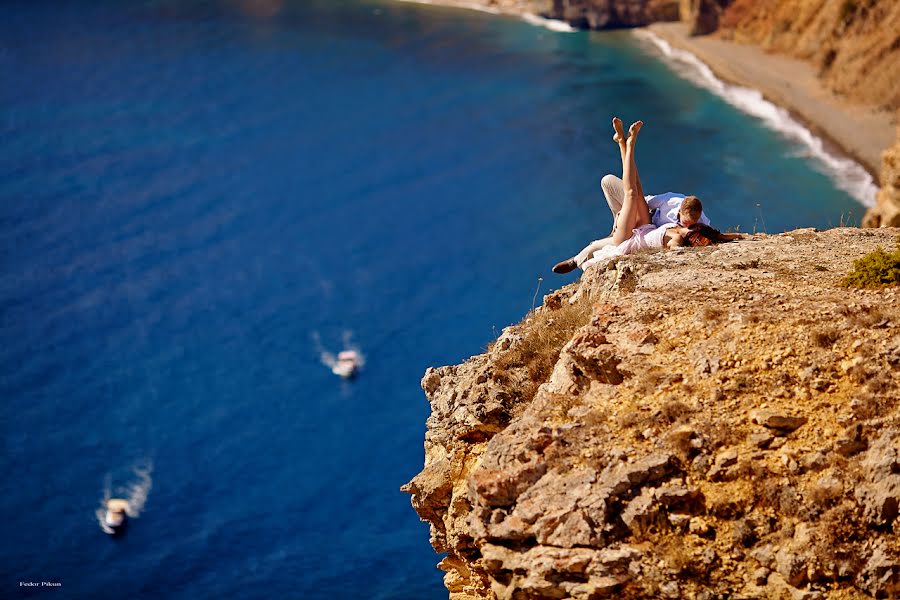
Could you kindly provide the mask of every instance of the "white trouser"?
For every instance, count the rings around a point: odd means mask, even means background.
[[[601,187],[606,201],[612,213],[615,227],[615,220],[622,207],[624,199],[624,182],[618,177],[607,173],[601,180]],[[574,257],[577,266],[581,267],[583,263],[592,257],[594,253],[606,246],[614,245],[612,235],[608,237],[593,241]]]

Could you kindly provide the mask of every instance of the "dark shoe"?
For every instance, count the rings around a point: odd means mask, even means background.
[[[577,265],[573,257],[564,261],[557,263],[552,269],[553,272],[559,274],[565,274],[570,272],[577,268]]]

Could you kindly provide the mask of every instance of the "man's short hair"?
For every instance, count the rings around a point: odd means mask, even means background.
[[[679,212],[689,215],[694,221],[699,220],[702,214],[702,203],[698,197],[692,195],[690,196],[686,196],[682,202]]]

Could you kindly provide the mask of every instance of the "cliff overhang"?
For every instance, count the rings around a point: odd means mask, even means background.
[[[451,598],[584,598],[711,597],[808,598],[896,597],[900,592],[900,289],[852,290],[839,285],[854,260],[878,247],[893,249],[900,230],[843,228],[826,231],[800,230],[713,247],[621,257],[543,299],[543,305],[520,324],[507,328],[488,350],[460,365],[429,369],[421,382],[432,408],[425,440],[425,469],[404,487],[421,518],[430,524],[432,546],[446,556],[440,563]]]

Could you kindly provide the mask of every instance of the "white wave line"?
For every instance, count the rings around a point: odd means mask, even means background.
[[[806,127],[792,117],[788,111],[766,100],[760,91],[745,87],[727,84],[716,77],[710,68],[691,52],[675,48],[648,30],[638,30],[634,32],[640,38],[650,42],[659,50],[676,73],[688,80],[712,92],[740,110],[759,119],[769,128],[802,145],[805,150],[805,155],[814,159],[824,167],[824,171],[839,189],[845,191],[864,206],[873,206],[878,189],[871,175],[858,163],[851,159],[833,154],[826,149],[822,139],[816,136]]]
[[[504,14],[518,15],[523,20],[532,25],[545,28],[552,31],[557,32],[569,33],[578,31],[566,22],[559,20],[546,18],[532,13],[521,13],[514,11],[505,11],[476,2],[462,2],[442,0],[396,0],[403,2],[436,6],[442,6],[466,9],[497,15]]]
[[[475,2],[452,2],[428,0],[398,0],[396,1],[419,4],[454,7],[460,8],[493,14],[501,14],[502,11],[498,9],[482,5]]]
[[[542,17],[531,13],[522,13],[521,18],[528,23],[537,26],[542,27],[555,32],[571,33],[578,31],[576,29],[564,21]]]

